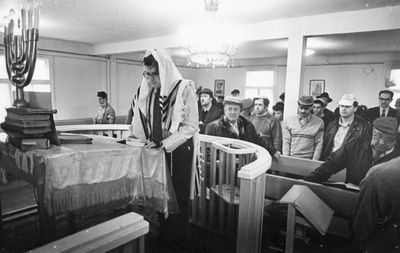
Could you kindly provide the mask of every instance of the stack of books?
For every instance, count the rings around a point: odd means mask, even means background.
[[[58,144],[56,137],[53,115],[57,111],[55,110],[39,108],[23,108],[11,107],[6,109],[7,113],[4,123],[1,123],[1,127],[8,136],[9,143],[23,151],[33,149],[46,149],[50,148],[50,144]]]

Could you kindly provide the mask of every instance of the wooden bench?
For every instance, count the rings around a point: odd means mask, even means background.
[[[143,219],[141,215],[132,212],[81,231],[66,237],[30,251],[31,252],[45,253],[50,252],[66,253],[71,252],[77,253],[84,252],[102,253],[103,252],[120,252],[124,253],[131,252],[135,252],[144,253],[144,236],[149,232],[149,223]]]
[[[334,216],[328,231],[330,233],[344,237],[349,237],[348,227],[350,218],[358,196],[358,192],[325,186],[321,184],[309,182],[302,180],[286,177],[285,174],[293,175],[298,177],[302,177],[307,175],[320,165],[323,162],[291,157],[281,156],[281,159],[279,163],[273,162],[270,169],[271,174],[267,174],[265,191],[266,203],[270,203],[273,200],[280,200],[290,189],[295,184],[307,186],[324,202],[332,209],[334,210]],[[345,178],[345,171],[342,171],[334,175],[329,180],[343,182]]]

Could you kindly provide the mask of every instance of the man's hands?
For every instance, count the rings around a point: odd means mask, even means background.
[[[274,156],[279,162],[281,154],[279,151],[278,151],[276,151],[274,155]]]
[[[146,141],[145,146],[145,148],[149,149],[152,148],[162,148],[160,149],[164,148],[162,142],[158,145],[152,141]]]

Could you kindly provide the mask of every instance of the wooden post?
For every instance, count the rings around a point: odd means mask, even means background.
[[[295,208],[292,204],[288,204],[287,226],[286,234],[285,253],[291,253],[293,252],[293,248],[295,232],[296,209]]]
[[[239,220],[237,237],[236,250],[237,253],[257,252],[261,252],[261,239],[263,219],[264,202],[265,184],[265,173],[252,180],[242,179],[241,180],[240,196],[246,196],[240,198],[239,213]]]

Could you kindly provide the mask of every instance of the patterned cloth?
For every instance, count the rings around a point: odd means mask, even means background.
[[[44,207],[49,214],[61,214],[122,199],[141,200],[161,212],[167,212],[175,209],[177,205],[173,201],[173,188],[169,186],[166,165],[166,159],[163,151],[156,149],[149,150],[144,148],[142,143],[137,143],[133,146],[119,144],[113,139],[100,136],[93,136],[93,144],[71,144],[60,146],[54,146],[47,150],[32,150],[25,152],[15,152],[16,163],[19,169],[33,176],[44,168]]]

